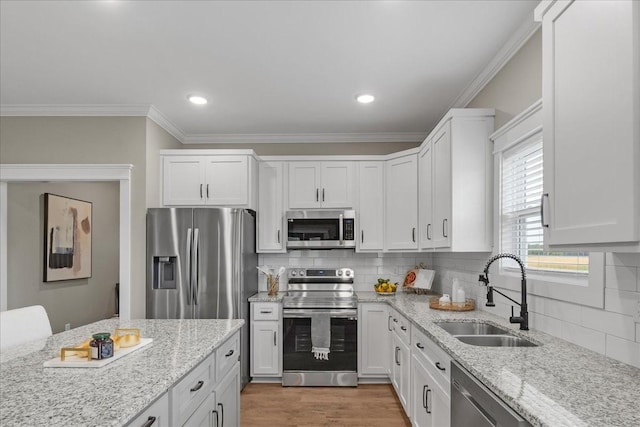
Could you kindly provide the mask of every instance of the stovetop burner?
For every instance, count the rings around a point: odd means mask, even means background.
[[[289,269],[288,274],[287,292],[283,298],[283,308],[357,308],[357,298],[353,291],[354,271],[348,267],[338,269]]]

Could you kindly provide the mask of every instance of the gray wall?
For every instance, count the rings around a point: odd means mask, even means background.
[[[37,304],[43,305],[47,311],[54,333],[64,330],[64,325],[68,323],[75,327],[113,316],[115,309],[115,283],[119,281],[119,243],[117,230],[119,226],[119,185],[114,182],[96,183],[9,183],[7,197],[8,230],[7,234],[8,252],[8,270],[7,307],[11,309]],[[44,217],[43,196],[46,192],[92,202],[92,278],[43,283],[43,263]]]
[[[145,273],[144,264],[145,253],[146,177],[146,118],[142,117],[0,117],[0,162],[7,164],[15,163],[58,164],[72,163],[87,164],[133,164],[131,188],[132,235],[131,248],[131,318],[144,318]]]
[[[160,165],[159,152],[164,149],[178,149],[183,148],[182,144],[176,139],[153,121],[147,118],[146,123],[146,204],[147,208],[160,207],[161,199]]]
[[[542,55],[541,32],[539,29],[467,106],[469,108],[489,108],[496,108],[495,129],[498,129],[510,120],[542,97]]]

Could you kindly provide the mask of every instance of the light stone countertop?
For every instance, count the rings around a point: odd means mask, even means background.
[[[0,356],[0,426],[112,426],[125,424],[163,394],[176,382],[215,350],[244,324],[244,320],[141,320],[121,321],[117,319],[108,319],[57,334],[44,340],[33,342],[4,351]],[[101,368],[45,368],[42,363],[57,356],[61,347],[76,345],[89,338],[94,333],[106,331],[112,332],[118,327],[140,328],[142,338],[154,338],[152,343]]]
[[[534,426],[640,426],[640,369],[631,366],[566,341],[535,330],[519,331],[519,325],[510,324],[507,318],[502,318],[482,310],[467,312],[450,312],[430,309],[428,304],[429,296],[399,292],[394,296],[380,296],[373,292],[357,292],[359,302],[376,302],[387,303],[412,321],[412,325],[434,340],[437,344]],[[509,329],[513,334],[527,338],[541,345],[537,347],[502,348],[474,346],[462,343],[434,323],[442,320],[480,320],[496,324]]]
[[[249,302],[281,302],[286,292],[282,291],[277,294],[278,295],[273,296],[269,296],[267,292],[259,292],[248,299]]]

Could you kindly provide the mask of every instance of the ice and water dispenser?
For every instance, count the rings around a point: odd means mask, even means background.
[[[177,256],[153,256],[153,289],[176,289],[177,281]]]

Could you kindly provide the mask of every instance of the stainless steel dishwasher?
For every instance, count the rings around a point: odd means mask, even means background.
[[[501,427],[522,426],[532,426],[524,419],[507,405],[497,396],[460,365],[452,361],[451,366],[451,427],[472,427],[497,426]]]

